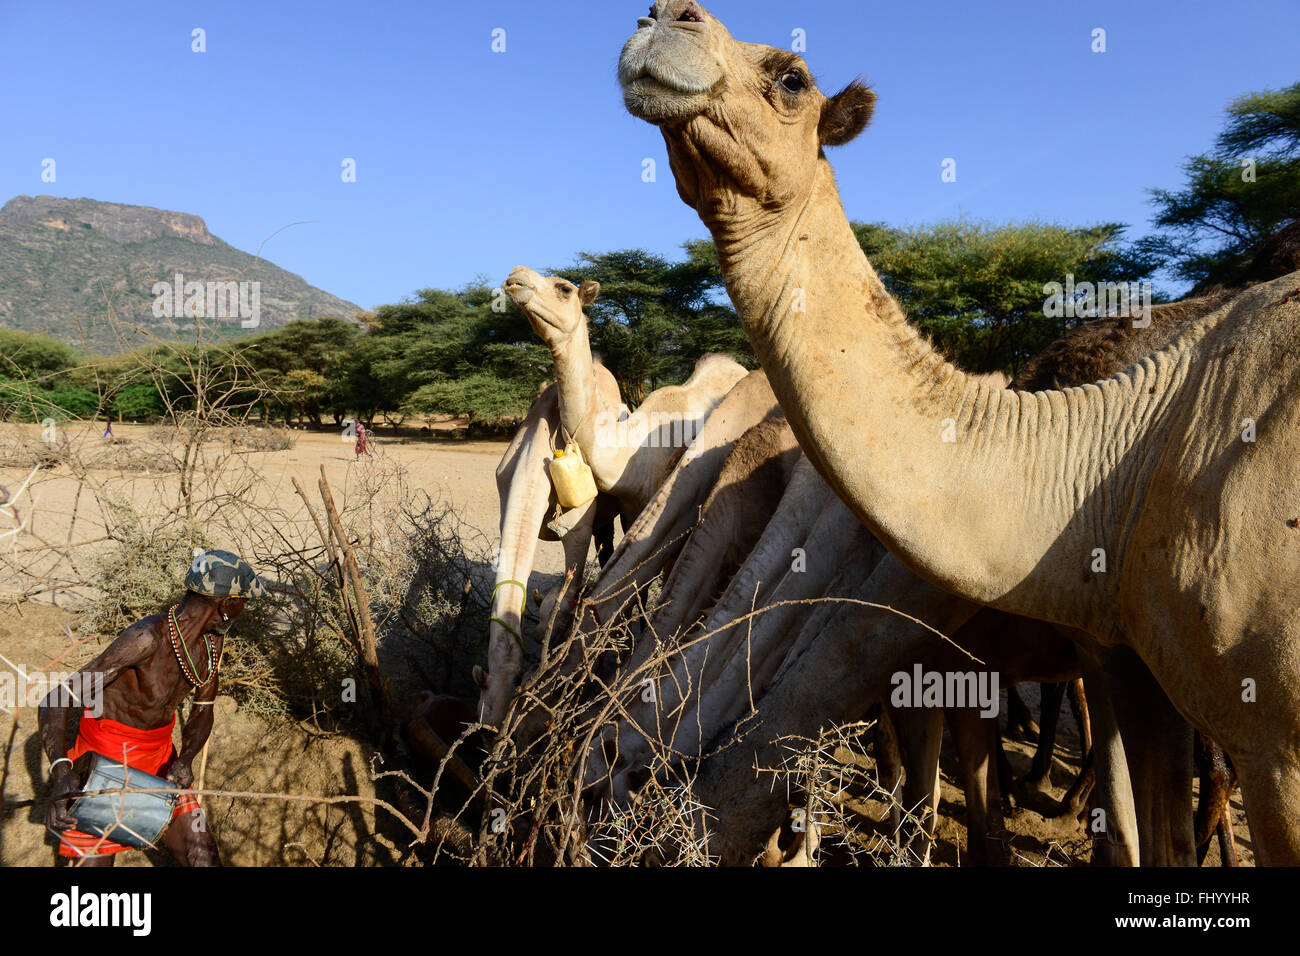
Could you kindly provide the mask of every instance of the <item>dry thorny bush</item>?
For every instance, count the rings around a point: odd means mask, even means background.
[[[713,865],[702,838],[707,819],[720,810],[702,806],[693,791],[700,758],[684,758],[669,747],[677,723],[688,718],[689,688],[679,686],[678,707],[661,715],[658,728],[640,728],[650,740],[651,756],[645,781],[627,802],[614,806],[584,791],[589,755],[607,728],[628,714],[626,706],[643,692],[647,680],[674,679],[668,664],[688,645],[713,635],[657,642],[654,653],[636,667],[618,667],[637,640],[635,620],[649,618],[651,609],[642,604],[631,617],[596,626],[584,634],[576,625],[554,646],[543,637],[534,669],[526,676],[482,764],[475,791],[457,807],[444,807],[442,837],[432,838],[434,861],[442,855],[479,865]],[[921,820],[878,782],[874,761],[866,757],[866,723],[828,730],[815,740],[785,739],[791,758],[756,775],[754,786],[785,785],[795,807],[791,817],[810,822],[819,840],[807,847],[808,862],[819,862],[828,849],[838,861],[874,865],[913,865],[922,862],[916,850],[900,843],[900,829],[919,830]],[[750,728],[744,717],[712,742],[704,758],[736,744]],[[453,745],[440,770],[466,749],[482,727],[472,724]],[[869,800],[882,807],[891,827],[881,836]]]
[[[340,586],[316,528],[300,498],[287,498],[227,436],[216,432],[199,452],[187,501],[178,493],[175,471],[143,479],[88,465],[82,449],[93,442],[67,441],[60,466],[40,471],[29,489],[38,504],[34,525],[10,551],[0,551],[0,578],[7,598],[39,597],[57,591],[74,598],[81,632],[108,635],[180,598],[193,549],[218,547],[244,555],[272,586],[270,599],[250,604],[234,632],[223,667],[223,684],[256,713],[344,716],[349,708],[342,698],[343,681],[352,675],[355,649],[346,625]],[[475,634],[488,574],[485,545],[466,536],[450,507],[409,486],[404,470],[380,451],[350,468],[347,483],[332,490],[343,527],[359,563],[382,646],[404,642],[402,653],[441,687],[468,670],[481,646]],[[42,484],[56,480],[75,483],[72,508],[58,517],[39,507]],[[159,456],[178,441],[165,434],[159,439]]]

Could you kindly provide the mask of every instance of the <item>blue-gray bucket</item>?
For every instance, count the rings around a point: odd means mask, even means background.
[[[88,834],[103,836],[123,845],[138,848],[152,847],[171,820],[180,790],[170,782],[95,753],[92,758],[89,776],[81,790],[89,795],[77,798],[70,811],[77,821],[77,829]],[[167,787],[171,792],[155,793],[130,792],[134,790],[155,790]],[[115,790],[121,792],[93,793],[101,790]]]

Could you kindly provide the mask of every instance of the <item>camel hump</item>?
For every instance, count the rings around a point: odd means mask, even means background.
[[[685,390],[708,386],[715,383],[720,383],[725,391],[748,374],[747,370],[726,353],[706,353],[697,360],[692,374],[682,386]]]

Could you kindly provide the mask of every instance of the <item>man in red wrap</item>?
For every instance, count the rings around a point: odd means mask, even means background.
[[[59,853],[84,865],[111,866],[117,853],[129,848],[107,838],[77,831],[68,796],[81,790],[77,760],[92,751],[188,789],[193,780],[191,765],[209,738],[213,724],[212,706],[217,695],[218,671],[226,633],[249,599],[265,596],[265,587],[247,563],[228,551],[198,553],[186,577],[186,594],[179,604],[124,629],[107,649],[79,672],[83,688],[102,674],[102,700],[96,702],[96,714],[83,711],[74,741],[69,745],[68,720],[73,708],[55,704],[61,696],[51,691],[39,709],[40,736],[51,765],[53,780],[46,824],[60,837]],[[160,839],[181,865],[220,866],[216,844],[204,822],[194,796],[181,795],[172,819]],[[195,700],[182,729],[180,753],[175,750],[172,737],[179,707],[192,692]]]

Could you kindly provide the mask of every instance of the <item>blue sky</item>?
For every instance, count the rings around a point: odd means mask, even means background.
[[[359,3],[355,2],[43,3],[0,1],[0,202],[22,193],[92,198],[193,212],[219,237],[248,252],[291,222],[265,246],[264,256],[329,291],[369,309],[426,287],[457,288],[480,274],[497,283],[518,263],[541,269],[569,264],[577,252],[642,247],[670,256],[705,230],[676,195],[658,132],[624,113],[614,76],[618,53],[649,1]],[[740,39],[789,47],[794,29],[804,30],[809,63],[828,91],[861,74],[880,94],[874,124],[858,141],[832,154],[850,218],[905,226],[960,215],[997,221],[1040,219],[1070,224],[1123,221],[1144,232],[1151,214],[1146,189],[1178,186],[1183,156],[1209,148],[1233,96],[1300,80],[1300,5],[1291,0],[1236,0],[1229,5],[1183,0],[876,3],[859,0],[714,0],[710,7]],[[941,183],[941,161],[957,160],[957,183]],[[642,182],[643,159],[659,162],[658,182]],[[41,182],[42,159],[56,159],[57,182]],[[1106,30],[1106,53],[1090,51],[1094,28]],[[206,31],[206,53],[191,52],[193,28]],[[356,160],[356,183],[341,181],[343,159]],[[505,53],[493,53],[493,30],[505,30]]]

